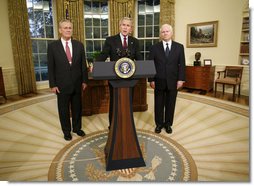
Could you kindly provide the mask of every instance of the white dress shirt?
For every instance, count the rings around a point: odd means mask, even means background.
[[[171,50],[172,40],[170,40],[167,42],[163,40],[162,42],[163,42],[164,51],[166,51],[166,47],[167,47],[166,43],[168,43],[169,51]]]
[[[121,40],[122,42],[122,47],[124,44],[124,36],[120,33]],[[128,45],[128,34],[126,37],[127,47]]]
[[[70,49],[71,55],[72,56],[73,56],[73,52],[71,39],[70,39],[67,41],[62,38],[61,37],[61,41],[65,51],[66,53],[66,42],[68,42],[68,45]]]

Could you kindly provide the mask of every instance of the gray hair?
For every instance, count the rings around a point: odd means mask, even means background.
[[[131,22],[131,27],[133,25],[133,21],[132,18],[128,17],[124,17],[122,18],[121,18],[119,22],[119,27],[125,19],[126,20],[127,20]]]
[[[171,33],[173,34],[173,27],[169,24],[163,24],[160,29],[160,33],[163,27],[168,27]]]
[[[73,24],[70,20],[66,19],[64,19],[60,21],[59,24],[59,28],[61,28],[62,24],[65,23],[71,23],[72,27],[73,25]]]

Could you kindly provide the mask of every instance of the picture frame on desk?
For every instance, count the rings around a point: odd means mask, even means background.
[[[210,59],[204,59],[204,66],[212,66],[212,60]]]
[[[218,27],[218,21],[212,21],[208,22],[205,22],[189,24],[187,26],[187,48],[207,47],[217,47],[217,43]]]

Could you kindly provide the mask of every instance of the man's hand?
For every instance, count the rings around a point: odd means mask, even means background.
[[[151,82],[150,83],[150,87],[153,89],[155,89],[155,82],[153,81]]]
[[[56,94],[61,92],[59,91],[58,87],[54,87],[50,89],[52,90],[51,91]]]
[[[93,63],[89,63],[88,70],[88,72],[92,72],[93,70]]]
[[[93,66],[91,64],[88,68],[88,72],[92,72],[93,70]]]
[[[184,81],[177,81],[177,89],[181,88],[183,85]]]
[[[86,83],[82,83],[82,87],[83,91],[86,89],[87,85]]]

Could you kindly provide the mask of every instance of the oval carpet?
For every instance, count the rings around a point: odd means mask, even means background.
[[[103,182],[122,181],[145,181],[168,182],[197,181],[197,168],[190,154],[180,145],[172,139],[163,137],[164,136],[145,130],[137,130],[138,139],[141,147],[144,159],[146,163],[146,167],[134,168],[111,171],[106,171],[105,166],[104,148],[107,140],[108,130],[99,131],[73,141],[63,148],[56,156],[51,164],[49,171],[48,178],[49,181],[79,181],[90,182],[99,181]]]

